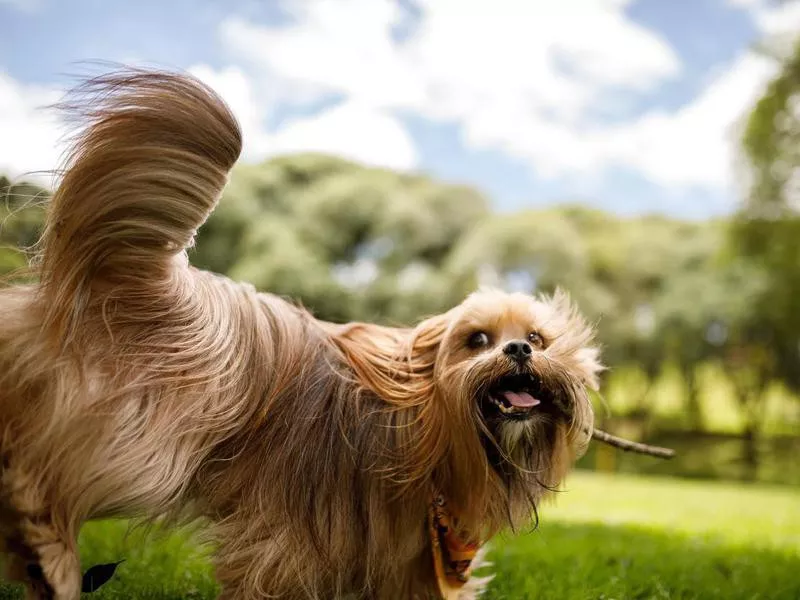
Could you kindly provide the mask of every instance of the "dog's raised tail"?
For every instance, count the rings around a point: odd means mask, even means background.
[[[126,69],[91,79],[74,90],[60,106],[77,123],[79,130],[67,158],[63,177],[51,201],[37,263],[45,309],[45,328],[64,337],[76,328],[81,312],[102,294],[115,290],[117,295],[165,282],[175,275],[176,256],[191,245],[196,231],[210,214],[241,151],[241,133],[236,120],[224,102],[208,87],[189,75],[162,71]]]

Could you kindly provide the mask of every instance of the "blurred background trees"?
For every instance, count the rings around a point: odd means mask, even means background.
[[[26,266],[28,258],[39,237],[44,214],[43,206],[49,194],[44,189],[26,182],[14,182],[0,174],[0,276],[6,273],[17,271]]]
[[[493,213],[489,200],[470,188],[435,181],[425,176],[366,167],[334,157],[314,154],[279,157],[263,163],[237,165],[220,205],[200,232],[190,258],[195,265],[251,282],[260,289],[300,301],[321,318],[337,321],[366,320],[403,325],[453,306],[480,284],[533,293],[566,288],[597,327],[610,370],[597,406],[598,422],[625,435],[677,446],[681,456],[673,463],[598,454],[596,448],[582,461],[585,467],[680,473],[686,475],[800,482],[800,468],[794,459],[800,449],[800,311],[796,300],[800,295],[800,46],[780,55],[781,71],[746,120],[741,147],[746,187],[740,211],[727,220],[684,222],[657,216],[625,218],[576,204],[502,214]],[[43,189],[0,177],[0,274],[22,268],[41,228]]]

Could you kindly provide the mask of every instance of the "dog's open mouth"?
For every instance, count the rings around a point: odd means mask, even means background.
[[[493,384],[487,395],[485,403],[496,409],[499,414],[507,418],[518,420],[524,420],[530,418],[541,404],[543,409],[552,403],[552,395],[542,384],[541,380],[530,374],[517,374],[502,377]]]

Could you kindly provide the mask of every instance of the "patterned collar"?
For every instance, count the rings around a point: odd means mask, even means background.
[[[458,518],[452,515],[442,494],[434,489],[429,510],[429,532],[432,543],[434,566],[441,597],[445,600],[454,600],[458,598],[460,590],[467,582],[471,574],[472,562],[481,546],[481,542],[469,538],[468,534],[458,529]]]

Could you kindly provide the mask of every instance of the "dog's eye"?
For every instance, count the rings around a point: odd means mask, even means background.
[[[545,343],[542,336],[536,332],[531,332],[528,336],[528,340],[535,349],[541,349],[545,347]]]
[[[473,333],[469,338],[467,342],[469,347],[475,349],[484,347],[488,345],[490,340],[488,335],[484,332],[478,332]]]

